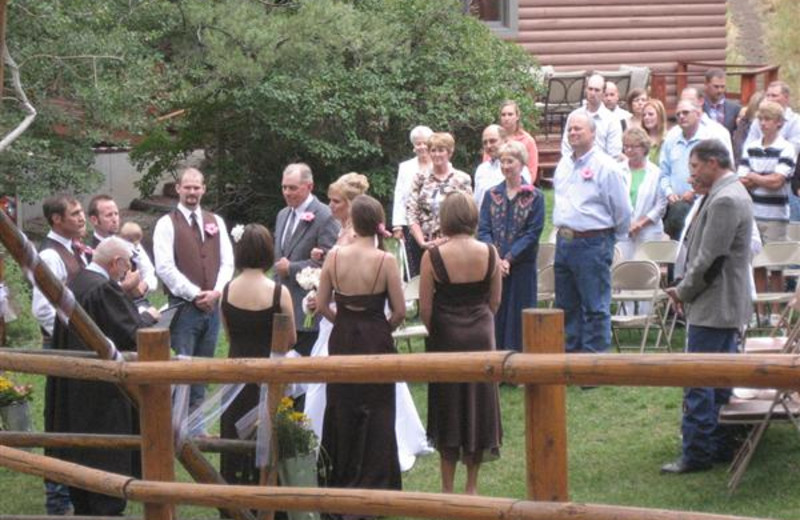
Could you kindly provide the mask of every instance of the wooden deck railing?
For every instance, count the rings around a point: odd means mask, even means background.
[[[746,105],[750,98],[759,88],[764,89],[770,83],[778,79],[780,65],[758,64],[734,64],[688,61],[678,61],[677,70],[673,72],[651,72],[651,97],[661,100],[670,114],[674,111],[674,103],[668,103],[671,98],[668,96],[667,87],[670,78],[674,78],[676,87],[676,98],[690,83],[699,84],[704,83],[704,72],[710,68],[720,68],[726,71],[726,76],[738,78],[740,82],[740,92],[730,91],[725,94],[729,97],[740,100],[742,104]]]

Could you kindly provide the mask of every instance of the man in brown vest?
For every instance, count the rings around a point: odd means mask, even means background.
[[[88,263],[85,252],[87,248],[80,240],[86,233],[86,220],[81,203],[71,195],[59,194],[45,200],[43,204],[43,213],[51,229],[40,245],[40,259],[50,269],[57,279],[65,285],[75,277]],[[32,312],[40,325],[43,339],[42,346],[46,349],[52,348],[52,335],[57,311],[35,284],[32,299]],[[45,480],[46,499],[45,504],[48,515],[71,515],[73,511],[67,486]]]
[[[218,300],[225,285],[232,277],[234,268],[232,247],[225,223],[220,216],[201,209],[200,204],[206,188],[203,175],[198,169],[190,168],[181,173],[177,186],[179,201],[178,207],[158,220],[153,234],[155,268],[169,295],[170,306],[181,305],[170,327],[172,348],[179,354],[192,356],[213,357],[217,341],[220,323]],[[204,396],[205,388],[203,384],[192,385],[190,400],[190,411],[200,405]]]

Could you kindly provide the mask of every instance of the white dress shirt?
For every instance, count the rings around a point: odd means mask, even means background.
[[[307,211],[314,198],[314,194],[309,194],[305,200],[297,207],[293,209],[290,208],[290,212],[287,216],[287,222],[293,222],[291,230],[286,227],[281,238],[281,244],[285,243],[286,239],[294,233],[301,218],[301,215]],[[292,213],[294,213],[294,219],[291,218]]]
[[[174,229],[170,215],[168,214],[161,217],[156,224],[153,237],[153,244],[155,264],[155,272],[171,293],[175,296],[192,302],[201,290],[201,289],[180,272],[175,264],[174,251]],[[220,237],[220,265],[214,290],[221,292],[225,285],[232,277],[234,271],[233,250],[226,226],[223,219],[217,215],[214,215],[217,224]],[[201,209],[199,206],[194,210],[204,241],[206,232],[204,228]],[[177,209],[190,225],[192,211],[179,203]]]
[[[393,228],[408,225],[406,213],[406,204],[411,191],[412,186],[415,175],[422,170],[419,164],[418,158],[414,157],[401,163],[398,168],[397,178],[394,190],[393,207],[391,224]],[[427,167],[425,171],[430,170]]]
[[[574,114],[583,112],[593,119],[596,127],[595,136],[595,146],[611,157],[616,158],[622,154],[622,132],[621,125],[618,118],[601,103],[598,110],[593,113],[588,111],[586,107],[581,107],[570,113],[567,122]],[[572,153],[572,148],[568,141],[568,129],[565,127],[562,139],[561,148],[562,157],[569,157]]]
[[[576,159],[571,156],[564,156],[559,162],[554,175],[554,197],[553,226],[570,228],[576,231],[589,231],[613,228],[618,239],[622,239],[627,236],[630,225],[631,206],[623,178],[622,168],[617,162],[594,146],[589,152]]]
[[[39,290],[38,286],[34,284],[32,296],[32,312],[38,323],[48,334],[52,335],[56,313],[55,309],[43,293]],[[40,260],[51,270],[54,275],[62,284],[66,284],[68,275],[67,270],[58,252],[52,249],[45,249],[39,253]],[[64,237],[51,230],[47,233],[47,238],[51,239],[63,245],[68,251],[72,251],[72,240]],[[85,255],[84,258],[84,262],[86,263]]]

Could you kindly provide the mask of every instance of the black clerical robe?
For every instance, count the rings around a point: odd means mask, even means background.
[[[116,385],[110,383],[51,377],[47,379],[45,402],[45,431],[52,432],[122,434],[132,434],[138,425],[133,407]],[[156,321],[148,314],[140,314],[116,282],[110,281],[102,275],[88,268],[81,271],[69,284],[76,300],[120,351],[134,350],[136,346],[136,330],[151,325]],[[108,450],[67,448],[45,450],[52,456],[95,468],[117,473],[131,475],[139,472],[138,452]],[[75,333],[73,329],[56,320],[53,337],[53,348],[64,350],[89,350]],[[122,511],[95,511],[94,514],[121,514]],[[66,364],[70,358],[64,358]]]

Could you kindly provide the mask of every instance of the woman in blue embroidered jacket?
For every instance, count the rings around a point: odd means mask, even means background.
[[[536,261],[539,240],[544,224],[545,205],[543,192],[522,180],[521,172],[527,161],[527,151],[523,145],[512,141],[503,145],[499,152],[501,167],[505,180],[485,193],[481,209],[478,235],[480,240],[494,245],[498,250],[503,281],[501,305],[495,316],[495,332],[497,349],[520,351],[522,346],[521,309],[537,306],[537,270]]]

